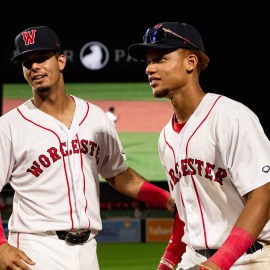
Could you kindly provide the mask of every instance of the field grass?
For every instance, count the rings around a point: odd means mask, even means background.
[[[97,253],[99,258],[100,268],[102,270],[153,270],[157,268],[158,264],[168,242],[162,242],[160,243],[102,243],[98,243],[97,249]]]
[[[119,132],[119,136],[127,156],[127,164],[148,179],[153,180],[151,181],[158,180],[162,180],[166,179],[164,170],[160,162],[159,158],[157,145],[159,133],[137,133]]]
[[[141,101],[157,101],[152,95],[152,91],[148,83],[142,83],[138,82],[134,83],[130,82],[131,83],[66,83],[66,89],[67,93],[80,97],[84,99],[95,100],[118,100]],[[30,86],[26,83],[24,84],[4,84],[3,89],[3,94],[4,98],[17,99],[24,99],[32,97],[32,92]],[[159,99],[159,101],[168,101],[165,99]]]

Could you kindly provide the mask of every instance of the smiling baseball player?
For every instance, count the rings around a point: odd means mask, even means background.
[[[8,223],[9,234],[8,243],[4,236],[2,226],[0,226],[0,269],[45,270],[98,270],[99,266],[96,251],[96,242],[95,237],[102,228],[99,200],[99,174],[103,177],[110,185],[120,192],[137,200],[155,203],[172,211],[174,203],[170,193],[151,184],[125,164],[126,157],[115,127],[102,109],[87,101],[66,93],[63,74],[66,63],[66,57],[61,51],[61,47],[59,39],[55,32],[46,26],[39,26],[29,28],[18,34],[15,40],[17,52],[11,61],[21,63],[24,77],[32,88],[33,97],[20,106],[5,114],[0,119],[0,191],[9,182],[14,190],[13,210]]]
[[[143,38],[143,43],[132,44],[129,48],[130,57],[141,60],[146,60],[146,73],[154,96],[158,98],[169,98],[173,107],[174,114],[162,131],[159,140],[159,153],[161,162],[165,170],[171,194],[175,199],[177,207],[177,214],[172,236],[159,264],[157,269],[169,270],[175,268],[180,260],[179,269],[246,270],[270,269],[270,143],[263,129],[257,116],[243,104],[224,96],[213,93],[203,91],[199,82],[200,73],[208,66],[209,59],[205,52],[203,41],[198,30],[189,24],[177,22],[163,22],[147,29]],[[239,62],[238,68],[242,68]]]

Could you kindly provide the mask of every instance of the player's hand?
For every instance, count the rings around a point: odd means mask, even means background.
[[[221,268],[215,264],[215,263],[210,260],[209,260],[205,261],[206,262],[200,264],[200,267],[203,267],[198,269],[200,269],[205,270],[203,269],[207,270],[205,269],[216,270],[221,270]]]
[[[166,206],[167,210],[172,213],[174,213],[175,209],[175,201],[172,197],[171,195],[170,195],[167,201]]]
[[[7,243],[6,244],[2,244],[0,247],[0,269],[3,270],[19,270],[17,269],[26,270],[31,270],[31,268],[25,264],[33,265],[35,264],[24,252],[19,249],[16,248]]]

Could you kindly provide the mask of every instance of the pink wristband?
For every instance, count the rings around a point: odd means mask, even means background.
[[[154,185],[147,181],[145,181],[142,185],[137,195],[137,200],[147,202],[153,204],[155,204],[162,207],[166,207],[166,204],[170,195],[171,194],[167,191]]]
[[[2,220],[0,216],[0,246],[3,244],[7,243],[7,241],[4,231],[2,223]]]
[[[252,235],[244,229],[240,227],[234,227],[231,232],[227,239],[225,241],[215,254],[209,259],[219,266],[222,270],[229,270],[231,267],[237,260],[239,258],[250,248],[254,241]]]

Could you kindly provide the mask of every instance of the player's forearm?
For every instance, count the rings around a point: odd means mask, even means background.
[[[268,184],[254,190],[247,195],[247,200],[244,208],[238,219],[235,224],[229,236],[218,250],[209,260],[213,262],[221,268],[219,269],[229,269],[235,262],[239,258],[246,252],[257,239],[263,228],[269,219],[270,191],[270,184]],[[209,266],[211,265],[205,264]]]
[[[137,200],[151,203],[163,207],[167,207],[168,210],[173,209],[174,204],[169,192],[152,184],[145,179],[132,169],[128,168],[126,171],[118,175],[114,178],[106,179],[109,184],[117,190],[123,194],[127,196]]]
[[[115,177],[106,179],[107,182],[115,189],[121,193],[125,195],[134,199],[136,199],[141,186],[146,179],[145,179],[137,173],[133,170],[133,169],[129,168],[127,170],[116,176]]]
[[[265,185],[254,190],[247,195],[247,200],[244,208],[241,214],[237,220],[235,224],[236,227],[241,227],[250,233],[255,241],[258,237],[265,225],[270,219],[270,183]]]
[[[184,234],[184,222],[180,220],[178,213],[176,211],[174,218],[174,224],[172,233],[168,244],[160,261],[157,269],[160,270],[170,270],[175,269],[175,268],[180,261],[182,256],[186,249],[186,244],[182,242],[182,238]]]

